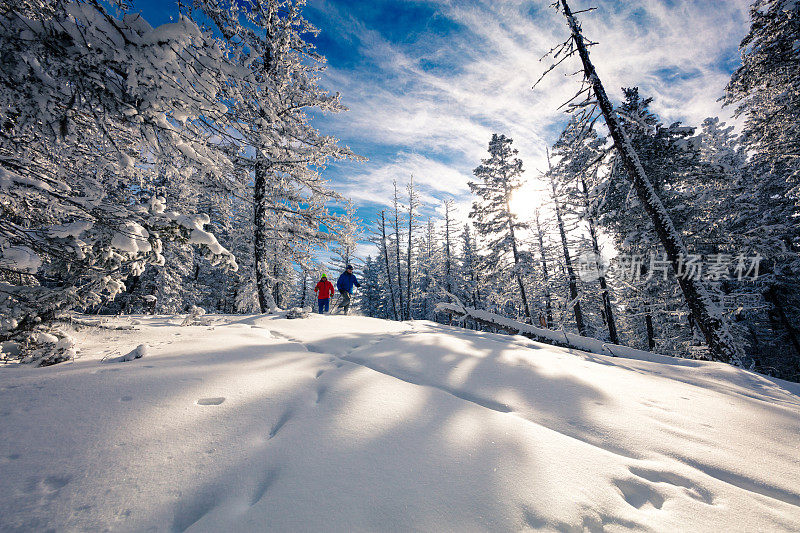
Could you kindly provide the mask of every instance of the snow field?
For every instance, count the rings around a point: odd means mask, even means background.
[[[538,344],[523,337],[479,333],[427,322],[400,323],[352,316],[318,316],[293,321],[273,316],[209,316],[202,317],[205,325],[179,327],[182,318],[140,316],[115,319],[108,325],[136,325],[130,330],[86,329],[76,333],[83,355],[75,362],[42,369],[0,368],[0,530],[315,531],[602,531],[640,530],[789,531],[800,529],[800,387],[721,364],[653,357],[656,361],[616,358]],[[129,362],[108,362],[146,343],[146,356]]]

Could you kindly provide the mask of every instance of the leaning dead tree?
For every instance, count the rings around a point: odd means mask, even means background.
[[[705,339],[712,359],[737,364],[741,362],[741,353],[729,331],[728,324],[721,311],[712,300],[707,288],[701,279],[679,275],[681,260],[688,255],[686,246],[681,235],[676,229],[669,214],[658,196],[617,116],[594,66],[590,60],[588,47],[596,43],[585,40],[581,27],[566,0],[560,0],[551,4],[564,15],[571,32],[570,38],[546,54],[553,57],[554,62],[542,77],[572,56],[578,55],[582,64],[583,82],[581,88],[568,104],[569,110],[575,114],[587,132],[602,115],[607,126],[615,148],[638,197],[652,223],[680,285],[688,307]]]

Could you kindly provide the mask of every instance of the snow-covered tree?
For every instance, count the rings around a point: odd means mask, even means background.
[[[449,298],[445,295],[445,259],[435,222],[429,218],[426,225],[426,229],[419,246],[417,263],[423,265],[416,279],[417,285],[416,289],[418,302],[416,308],[417,314],[412,318],[430,320],[436,320],[444,317],[437,317],[435,311],[436,304]]]
[[[568,298],[567,307],[572,312],[579,335],[586,336],[586,330],[578,287],[578,278],[573,265],[573,258],[570,249],[567,232],[566,222],[564,218],[564,208],[562,204],[561,192],[557,186],[555,178],[553,174],[553,170],[550,168],[545,178],[548,180],[551,190],[551,199],[553,203],[554,212],[560,241],[564,264],[567,274]]]
[[[6,4],[0,15],[0,253],[0,337],[21,341],[28,359],[43,364],[56,362],[72,354],[68,341],[52,343],[53,337],[34,330],[42,323],[48,323],[67,310],[99,304],[123,291],[127,277],[141,274],[148,263],[162,264],[164,240],[180,240],[203,246],[207,259],[236,268],[234,258],[205,228],[208,216],[169,210],[162,196],[155,194],[153,184],[164,165],[204,179],[221,176],[230,165],[226,156],[210,139],[208,124],[226,110],[218,101],[223,79],[231,69],[218,45],[192,21],[182,17],[177,22],[153,28],[138,15],[127,14],[118,19],[100,3],[51,0],[33,3]]]
[[[330,189],[319,171],[329,159],[351,157],[352,153],[334,138],[320,134],[311,124],[309,111],[336,112],[344,110],[337,94],[329,94],[319,84],[319,75],[325,68],[324,59],[303,36],[316,34],[317,30],[301,15],[305,0],[268,0],[264,2],[239,2],[232,0],[198,0],[197,5],[206,15],[222,38],[228,55],[238,67],[237,75],[227,78],[225,101],[228,105],[227,118],[233,130],[217,132],[231,146],[238,149],[236,159],[239,171],[240,185],[250,188],[253,200],[253,265],[259,306],[263,313],[276,308],[276,285],[288,286],[294,273],[287,262],[302,264],[305,270],[310,256],[306,249],[309,243],[323,245],[333,239],[341,220],[326,208],[327,201],[341,198]]]
[[[600,249],[598,219],[600,181],[597,176],[599,167],[605,155],[604,145],[606,140],[598,136],[593,129],[580,128],[573,120],[567,126],[554,146],[556,155],[559,159],[556,172],[552,174],[553,179],[560,179],[559,189],[562,194],[562,210],[575,217],[580,223],[581,238],[578,242],[577,253],[579,260],[583,261],[582,267],[589,275],[581,276],[581,284],[584,294],[597,293],[602,303],[602,308],[597,310],[607,335],[593,330],[592,335],[606,338],[615,344],[619,343],[611,296]],[[587,315],[587,321],[591,327],[594,298],[583,298],[586,304],[583,310]]]
[[[673,218],[664,206],[656,189],[623,128],[621,119],[614,109],[594,65],[590,60],[588,47],[579,23],[566,0],[561,0],[557,5],[565,17],[571,34],[569,39],[551,51],[552,57],[562,57],[559,62],[574,55],[578,56],[581,62],[584,86],[578,94],[590,97],[571,105],[587,124],[597,119],[594,114],[597,109],[604,119],[621,164],[663,248],[673,272],[679,274],[682,268],[682,258],[688,256],[686,244],[682,236],[675,226]],[[729,330],[729,323],[712,297],[704,281],[690,276],[680,276],[678,282],[696,326],[706,341],[712,358],[733,363],[740,363],[742,352]]]
[[[490,157],[484,160],[473,172],[479,181],[468,183],[472,193],[480,198],[475,202],[469,215],[477,232],[486,242],[487,254],[484,263],[492,268],[490,275],[497,281],[510,276],[516,281],[516,289],[525,319],[530,322],[530,310],[526,291],[525,270],[526,266],[516,233],[527,226],[519,221],[511,209],[510,204],[513,192],[521,186],[522,161],[516,157],[518,151],[511,146],[513,140],[503,135],[493,134],[488,147]]]
[[[384,277],[383,270],[379,257],[373,260],[372,256],[367,256],[364,265],[361,281],[362,286],[360,290],[361,296],[359,307],[364,316],[380,318],[391,318],[391,312],[386,304],[385,292],[383,290],[384,285],[383,281]]]
[[[414,244],[414,235],[416,224],[417,210],[419,206],[418,194],[414,185],[413,174],[412,174],[406,187],[408,199],[407,228],[406,268],[406,310],[405,312],[407,320],[412,318],[413,299],[412,280],[414,272],[413,252]]]
[[[745,242],[765,257],[758,288],[767,300],[776,325],[778,344],[787,344],[793,348],[769,363],[769,368],[800,375],[800,284],[797,274],[800,270],[800,181],[800,44],[800,3],[796,0],[756,0],[750,8],[751,29],[740,45],[742,64],[734,73],[726,89],[725,102],[736,106],[736,115],[746,117],[742,141],[750,157],[745,171],[738,178],[736,199],[737,215],[732,222],[734,227],[759,230],[738,233],[748,237]]]
[[[482,309],[481,286],[481,264],[477,249],[477,244],[473,236],[468,223],[465,223],[461,236],[461,252],[459,260],[459,285],[456,295],[465,303],[476,309]]]

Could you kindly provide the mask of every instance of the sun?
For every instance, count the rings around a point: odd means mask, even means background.
[[[547,194],[542,185],[534,182],[528,181],[513,193],[510,203],[511,212],[519,219],[524,221],[532,218],[534,211],[543,205],[547,200]]]

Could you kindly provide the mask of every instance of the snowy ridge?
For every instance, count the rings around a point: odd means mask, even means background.
[[[19,366],[0,368],[0,493],[0,530],[313,531],[511,531],[658,530],[792,531],[800,528],[800,473],[797,467],[797,444],[800,433],[800,386],[712,362],[671,359],[670,364],[600,355],[539,343],[525,337],[482,333],[423,321],[397,322],[350,316],[318,316],[292,320],[276,316],[204,316],[195,325],[181,326],[186,317],[142,316],[114,319],[111,324],[132,329],[83,329],[75,333],[82,355],[76,362],[40,369]],[[125,362],[107,362],[147,343],[143,357]]]

